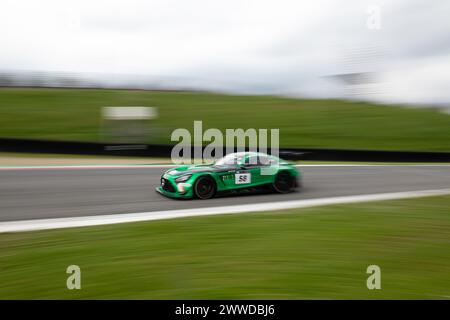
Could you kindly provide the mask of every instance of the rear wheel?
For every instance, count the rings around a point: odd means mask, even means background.
[[[209,199],[213,197],[215,195],[216,191],[216,186],[215,182],[212,178],[207,176],[204,176],[197,179],[194,185],[194,192],[196,197],[200,199]]]
[[[284,171],[278,173],[272,185],[273,190],[279,193],[287,193],[291,191],[295,188],[295,179],[288,172]]]

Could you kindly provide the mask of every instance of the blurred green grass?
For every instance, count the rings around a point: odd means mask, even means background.
[[[450,299],[450,196],[414,199],[329,206],[278,212],[202,217],[96,227],[22,233],[0,234],[0,299],[117,299],[331,299]],[[381,266],[382,290],[367,290],[366,285],[366,267],[373,264]],[[66,267],[73,264],[81,266],[81,290],[66,290]]]
[[[334,100],[304,100],[266,96],[237,96],[206,93],[182,92],[160,92],[121,90],[3,88],[0,91],[0,137],[40,138],[47,139],[93,141],[106,140],[99,133],[101,108],[105,106],[134,106],[138,105],[158,107],[160,116],[157,122],[161,134],[151,142],[160,143],[169,143],[172,130],[176,128],[187,128],[192,131],[193,120],[203,120],[204,129],[217,128],[222,130],[229,128],[280,128],[280,143],[282,147],[316,147],[369,149],[450,151],[450,116],[430,109],[415,109],[365,103]]]

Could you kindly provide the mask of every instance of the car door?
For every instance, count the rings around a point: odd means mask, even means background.
[[[217,174],[220,180],[225,188],[234,188],[236,184],[235,183],[235,177],[237,170],[238,166],[231,166],[219,172],[217,172]]]
[[[234,183],[235,187],[246,187],[254,183],[254,181],[256,174],[253,169],[243,168],[239,168],[241,169],[236,170],[234,177]]]
[[[243,166],[246,170],[242,170],[241,176],[239,176],[240,180],[244,178],[246,184],[256,185],[264,183],[263,182],[263,178],[261,175],[261,164],[257,155],[252,156],[254,155],[247,157],[244,161]],[[245,172],[246,176],[242,176]]]

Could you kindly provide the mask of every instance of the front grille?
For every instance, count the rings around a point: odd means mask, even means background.
[[[175,189],[170,181],[166,179],[162,178],[161,179],[161,185],[163,190],[170,192],[175,192]]]

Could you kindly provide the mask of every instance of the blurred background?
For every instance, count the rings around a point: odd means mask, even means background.
[[[194,120],[202,120],[205,127],[224,128],[280,128],[281,147],[327,147],[332,148],[449,151],[450,49],[448,38],[449,2],[405,1],[348,1],[344,4],[333,1],[232,1],[216,2],[196,0],[187,3],[176,1],[45,1],[38,2],[5,0],[0,11],[0,35],[2,42],[0,57],[0,137],[9,137],[58,140],[171,143],[170,134],[174,128],[191,128]],[[104,107],[142,106],[154,108],[156,113],[147,124],[125,123],[131,129],[111,129],[111,122],[105,126]]]

